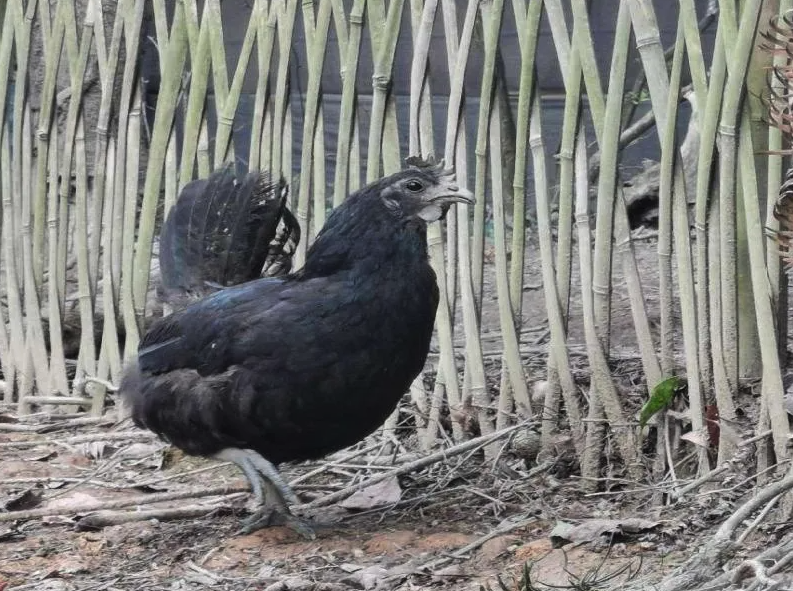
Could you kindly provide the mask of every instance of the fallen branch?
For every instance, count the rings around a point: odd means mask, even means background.
[[[675,491],[670,492],[673,499],[678,500],[688,493],[699,488],[707,483],[717,479],[718,476],[730,470],[731,466],[728,464],[724,464],[710,471],[699,478],[682,487]]]
[[[303,510],[326,506],[346,498],[358,491],[376,484],[385,480],[419,470],[431,465],[480,448],[505,437],[519,428],[525,428],[530,422],[526,422],[500,430],[487,436],[481,436],[470,440],[447,449],[444,449],[391,470],[380,474],[308,503],[296,506],[296,510]]]
[[[89,503],[66,508],[62,507],[53,509],[45,507],[37,509],[0,513],[0,522],[23,520],[65,515],[87,514],[99,511],[123,508],[132,506],[147,505],[163,502],[214,496],[225,496],[235,493],[241,493],[250,492],[249,484],[243,485],[233,485],[223,486],[206,489],[142,495],[101,502]]]
[[[751,514],[762,506],[771,501],[775,497],[788,491],[793,488],[793,474],[771,485],[764,487],[754,496],[740,507],[723,523],[714,536],[716,540],[723,539],[730,539],[737,528]]]
[[[156,438],[155,434],[147,431],[139,430],[134,431],[114,432],[101,433],[75,436],[61,439],[37,439],[18,441],[0,443],[0,449],[12,449],[30,447],[38,445],[55,445],[64,444],[69,445],[74,444],[87,443],[97,441],[146,440]]]
[[[191,505],[183,507],[127,511],[117,511],[105,510],[92,513],[81,518],[76,525],[77,529],[81,531],[119,525],[132,522],[147,521],[153,519],[164,521],[202,517],[223,509],[229,509],[224,505]]]

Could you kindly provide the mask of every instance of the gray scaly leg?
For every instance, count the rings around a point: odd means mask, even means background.
[[[242,470],[250,484],[259,508],[254,514],[243,522],[243,527],[238,533],[247,534],[267,526],[282,525],[289,527],[304,537],[311,539],[315,538],[314,532],[307,522],[293,515],[289,509],[288,502],[298,504],[299,500],[272,463],[253,450],[237,448],[226,448],[214,455],[217,459],[234,463]]]

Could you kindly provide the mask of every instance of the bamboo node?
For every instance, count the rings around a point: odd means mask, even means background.
[[[584,224],[589,222],[589,214],[587,213],[580,213],[575,215],[575,221],[579,224]]]
[[[559,151],[559,158],[561,159],[572,160],[573,158],[573,151],[572,149],[564,148]]]
[[[720,135],[723,135],[732,137],[736,137],[736,126],[727,124],[720,124],[718,129]]]
[[[233,118],[225,116],[226,115],[218,115],[217,118],[218,125],[223,125],[227,127],[231,127],[233,124]]]
[[[636,38],[636,48],[640,50],[646,47],[655,45],[657,46],[661,46],[660,39],[657,35],[647,36],[649,37]]]
[[[699,222],[695,222],[694,225],[695,230],[699,232],[707,232],[707,224],[705,223]]]
[[[534,136],[530,138],[528,143],[531,148],[540,148],[544,146],[544,144],[543,140],[541,136]]]
[[[372,78],[373,84],[373,88],[385,91],[388,90],[390,83],[390,78],[385,75],[375,74]]]
[[[46,143],[49,139],[50,135],[48,131],[48,130],[42,128],[37,131],[37,138],[41,141]]]
[[[353,24],[358,25],[362,25],[364,21],[362,11],[361,13],[353,11],[349,16],[349,21],[351,25]]]
[[[607,296],[610,294],[610,290],[608,286],[606,286],[593,282],[592,287],[592,292],[598,295]]]

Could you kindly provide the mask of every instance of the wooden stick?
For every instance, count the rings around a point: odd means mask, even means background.
[[[105,510],[92,513],[81,518],[77,523],[77,529],[81,531],[100,528],[133,522],[146,521],[152,519],[163,521],[202,517],[221,509],[228,508],[223,505],[189,505],[184,507],[126,511],[115,511]]]
[[[75,444],[85,443],[97,441],[141,440],[146,440],[156,438],[155,434],[150,432],[139,430],[134,431],[98,433],[87,435],[82,435],[55,440],[51,439],[35,439],[0,443],[0,449],[21,448],[38,445]]]
[[[0,513],[0,522],[24,520],[61,515],[90,513],[98,511],[115,509],[133,506],[154,504],[154,503],[213,496],[225,496],[234,493],[248,492],[250,489],[248,483],[244,485],[232,485],[215,487],[201,490],[194,490],[133,496],[109,501],[89,503],[72,507],[51,509],[46,507],[38,509]]]

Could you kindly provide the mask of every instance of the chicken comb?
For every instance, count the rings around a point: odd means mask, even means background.
[[[445,162],[443,158],[436,162],[433,156],[429,156],[426,160],[420,156],[410,156],[406,158],[405,162],[408,167],[426,171],[433,173],[439,178],[446,177],[454,177],[455,172],[453,167],[445,167]]]

